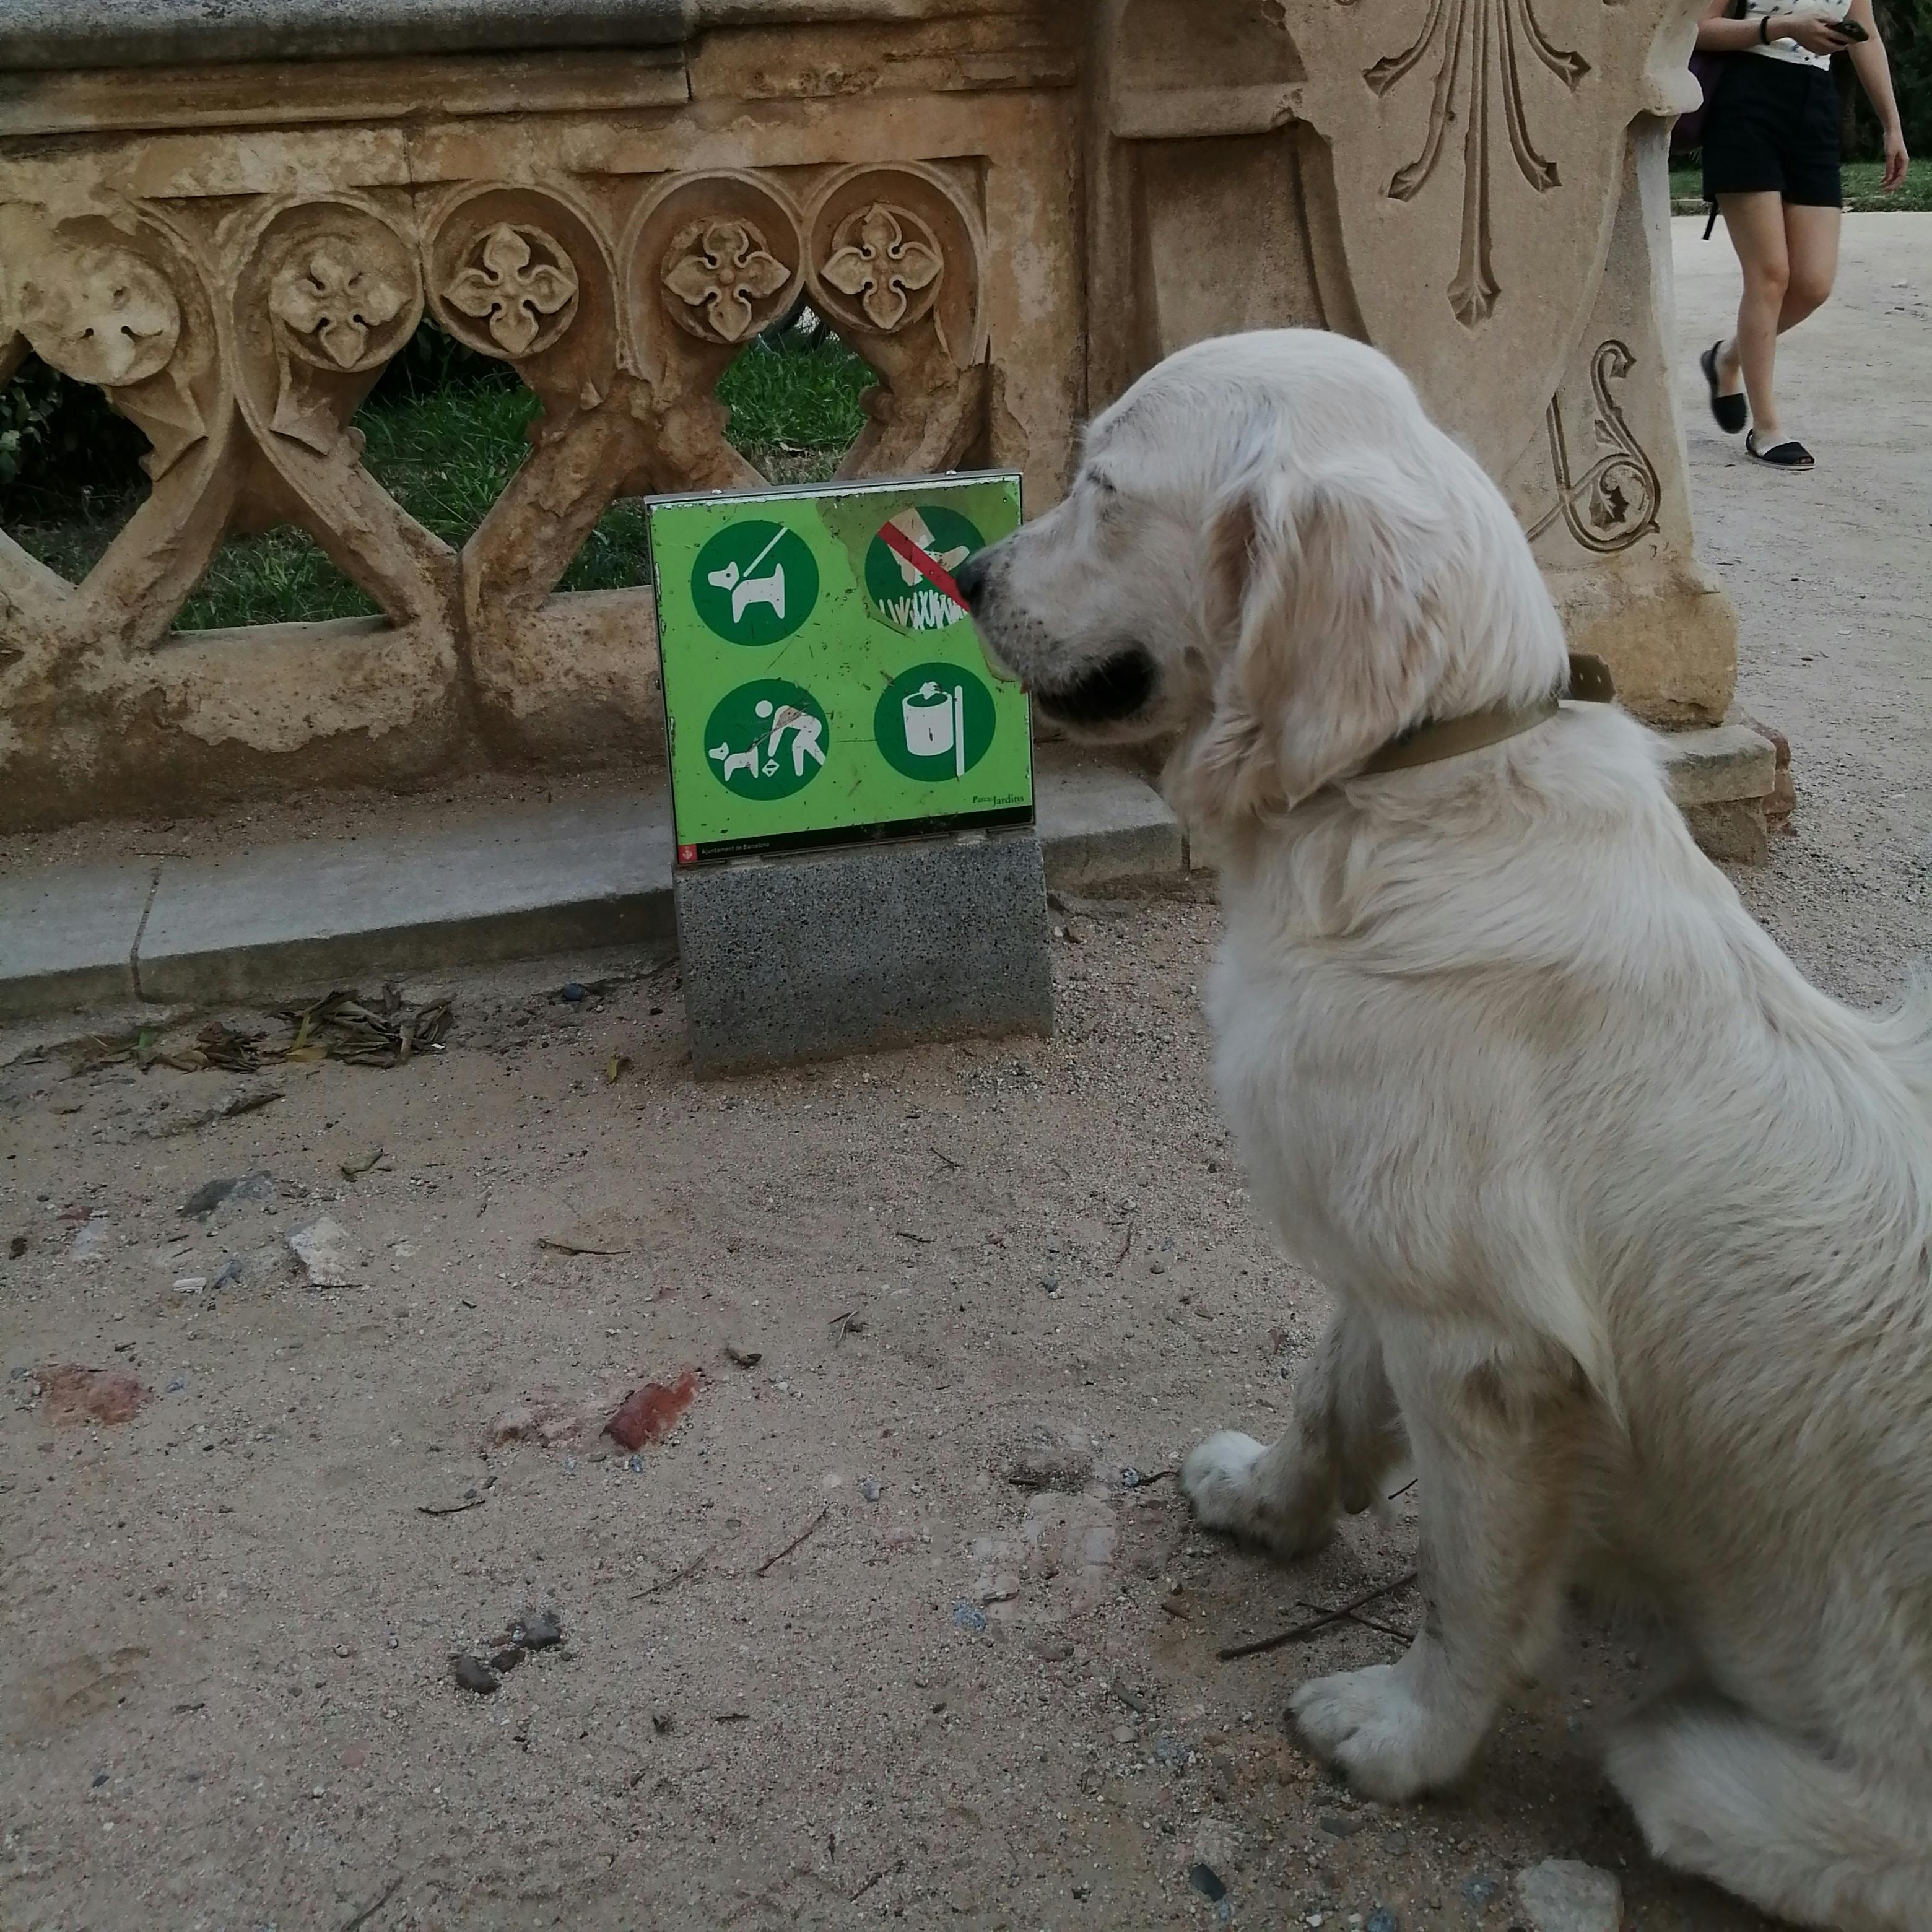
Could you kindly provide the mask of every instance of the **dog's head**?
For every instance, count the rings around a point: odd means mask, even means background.
[[[1174,738],[1168,788],[1183,817],[1201,824],[1279,812],[1359,765],[1384,741],[1420,722],[1502,703],[1532,703],[1556,686],[1565,664],[1562,628],[1508,505],[1471,457],[1428,421],[1408,383],[1384,356],[1345,338],[1314,331],[1274,331],[1210,340],[1168,358],[1094,422],[1069,494],[1052,512],[967,563],[958,577],[988,656],[1024,682],[1046,715],[1079,736],[1120,742]]]

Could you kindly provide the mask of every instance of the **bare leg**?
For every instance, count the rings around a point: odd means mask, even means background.
[[[1309,1740],[1369,1796],[1394,1802],[1453,1780],[1468,1765],[1510,1690],[1532,1671],[1558,1631],[1569,1570],[1571,1491],[1591,1398],[1564,1378],[1521,1364],[1492,1360],[1469,1370],[1436,1364],[1418,1347],[1406,1362],[1392,1352],[1388,1367],[1408,1427],[1419,1476],[1422,1529],[1419,1564],[1427,1608],[1423,1628],[1399,1663],[1333,1676],[1304,1684],[1291,1705]]]
[[[1750,404],[1757,446],[1767,448],[1780,437],[1773,382],[1776,338],[1790,276],[1782,199],[1774,192],[1722,195],[1718,202],[1742,271],[1743,286],[1734,337],[1718,356],[1720,392],[1741,375]]]
[[[1264,1544],[1284,1556],[1299,1555],[1319,1546],[1330,1534],[1340,1508],[1357,1513],[1376,1500],[1382,1480],[1406,1453],[1400,1419],[1382,1362],[1379,1342],[1370,1324],[1345,1304],[1297,1380],[1294,1428],[1271,1448],[1235,1432],[1222,1432],[1192,1450],[1181,1471],[1181,1486],[1202,1524]]]
[[[1806,319],[1828,298],[1836,278],[1843,212],[1839,208],[1786,204],[1783,208],[1788,272],[1784,298],[1779,312],[1778,328],[1780,334]]]
[[[1776,337],[1808,317],[1828,298],[1835,280],[1842,218],[1839,208],[1784,204],[1774,194],[1725,196],[1720,201],[1744,276],[1736,335],[1718,352],[1719,393],[1736,394],[1741,380],[1750,398],[1757,445],[1761,449],[1774,445],[1782,436],[1772,388]]]

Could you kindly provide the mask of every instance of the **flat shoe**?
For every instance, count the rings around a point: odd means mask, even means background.
[[[1767,448],[1758,448],[1754,430],[1747,435],[1744,446],[1747,454],[1755,460],[1769,466],[1789,470],[1810,469],[1816,462],[1810,453],[1796,439],[1785,439]]]
[[[1747,398],[1741,393],[1728,395],[1719,393],[1717,359],[1724,339],[1720,338],[1700,357],[1700,367],[1707,382],[1712,413],[1720,430],[1727,434],[1735,434],[1745,428],[1748,412]]]

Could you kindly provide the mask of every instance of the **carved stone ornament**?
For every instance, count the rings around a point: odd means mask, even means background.
[[[1561,518],[1577,544],[1599,555],[1610,555],[1629,548],[1655,527],[1662,488],[1656,468],[1630,429],[1610,389],[1610,382],[1628,378],[1636,358],[1626,344],[1612,338],[1600,344],[1591,359],[1591,386],[1594,407],[1589,419],[1589,434],[1599,453],[1580,472],[1574,472],[1559,397],[1552,397],[1546,415],[1547,435],[1558,502],[1528,530],[1532,542]]]
[[[789,283],[791,272],[768,250],[762,232],[748,221],[721,218],[694,225],[678,234],[668,251],[662,275],[669,310],[681,327],[702,339],[734,344],[747,340],[757,327],[760,306]]]
[[[110,388],[134,386],[158,374],[169,362],[179,340],[182,310],[164,274],[140,256],[118,247],[96,246],[30,265],[21,282],[21,329],[45,362],[75,380]]]
[[[1525,60],[1532,57],[1573,94],[1591,68],[1579,53],[1555,45],[1538,22],[1531,0],[1432,0],[1422,26],[1409,46],[1370,66],[1363,77],[1378,97],[1386,94],[1432,56],[1436,62],[1426,134],[1421,152],[1394,174],[1385,191],[1390,200],[1412,200],[1435,173],[1452,124],[1461,123],[1463,154],[1460,254],[1457,274],[1448,290],[1451,307],[1459,321],[1472,328],[1492,313],[1501,291],[1492,263],[1490,142],[1493,103],[1499,98],[1512,158],[1523,180],[1539,194],[1562,184],[1557,167],[1538,150],[1531,133],[1522,88]]]
[[[413,307],[414,290],[406,260],[383,259],[403,252],[395,238],[373,227],[358,235],[323,234],[292,253],[274,274],[268,305],[295,354],[320,368],[348,373],[384,361],[399,346],[391,326]]]
[[[944,258],[931,230],[918,217],[904,208],[875,202],[848,216],[833,236],[833,247],[820,272],[826,284],[858,301],[871,324],[883,332],[896,332],[926,312],[935,296],[944,268]]]
[[[478,236],[466,253],[466,265],[446,286],[443,298],[452,308],[483,323],[489,337],[506,356],[518,358],[552,346],[566,332],[574,315],[579,287],[578,274],[566,252],[545,232],[532,226],[499,223]]]

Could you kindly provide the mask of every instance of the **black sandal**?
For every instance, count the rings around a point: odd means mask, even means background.
[[[1707,382],[1712,412],[1718,428],[1726,434],[1735,434],[1745,428],[1748,412],[1747,398],[1742,393],[1725,395],[1719,392],[1717,359],[1724,338],[1720,338],[1700,357],[1700,367]]]
[[[1770,466],[1790,470],[1805,470],[1815,466],[1815,459],[1804,446],[1796,439],[1786,439],[1764,450],[1756,446],[1755,430],[1747,434],[1744,446],[1746,454],[1754,460]]]

